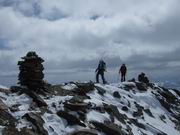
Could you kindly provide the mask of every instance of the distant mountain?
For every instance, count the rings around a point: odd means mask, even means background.
[[[73,82],[57,85],[46,85],[46,91],[37,91],[29,90],[24,87],[14,86],[9,89],[5,87],[0,88],[0,134],[5,135],[180,135],[180,92],[176,90],[173,90],[153,84],[149,84],[147,85],[143,83],[135,82],[114,83],[106,85],[90,83],[82,83]]]
[[[168,88],[176,89],[180,91],[180,81],[166,81],[157,83],[158,84],[161,86]]]

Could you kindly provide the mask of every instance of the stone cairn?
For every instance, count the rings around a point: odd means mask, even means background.
[[[20,70],[19,77],[19,84],[22,86],[26,86],[27,88],[35,91],[44,89],[44,82],[43,80],[44,76],[43,72],[44,68],[42,64],[44,61],[43,59],[36,54],[36,52],[28,52],[26,56],[22,57],[23,60],[22,61],[18,61],[19,69]]]

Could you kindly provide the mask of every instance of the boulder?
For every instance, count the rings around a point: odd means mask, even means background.
[[[48,133],[44,128],[43,126],[45,122],[44,121],[39,114],[34,113],[30,112],[31,113],[27,113],[22,117],[25,118],[29,121],[34,125],[34,129],[36,132],[37,133],[40,135],[48,135]]]
[[[98,135],[97,131],[95,130],[91,130],[85,129],[87,130],[83,129],[85,130],[76,131],[71,134],[72,135]]]
[[[121,97],[118,91],[115,91],[113,94],[114,97],[117,98],[121,98]]]
[[[124,82],[122,83],[124,87],[122,88],[128,91],[131,90],[136,87],[135,82],[136,81],[132,82],[133,81],[129,82]]]
[[[159,97],[157,97],[157,98],[160,103],[165,109],[171,113],[172,112],[171,107],[171,105],[163,99],[162,99]]]
[[[127,112],[128,111],[128,107],[126,106],[124,106],[123,105],[122,110]]]
[[[175,91],[175,92],[179,97],[180,95],[180,90],[174,89],[171,90]]]
[[[163,96],[168,103],[170,103],[175,104],[177,100],[177,97],[171,93],[168,89],[161,87],[163,90],[164,91],[160,91],[158,92],[162,95],[160,96]]]
[[[74,89],[74,92],[79,94],[80,95],[86,95],[86,93],[87,93],[94,90],[95,86],[94,87],[94,83],[90,82],[88,83],[76,83],[74,84],[78,87]]]
[[[70,99],[69,102],[74,103],[81,103],[86,99],[91,99],[89,96],[85,95],[73,95],[73,98]]]
[[[36,93],[32,91],[29,91],[27,94],[30,96],[37,105],[39,107],[47,107],[47,105],[45,101]]]
[[[91,109],[95,110],[101,113],[105,113],[105,110],[103,106],[96,106],[91,108]]]
[[[8,108],[0,98],[0,125],[14,125],[16,121],[16,119],[9,113]]]
[[[12,93],[11,89],[6,89],[0,88],[0,92],[7,94],[8,94]]]
[[[133,117],[138,117],[143,116],[143,113],[144,107],[141,106],[135,102],[135,105],[137,109],[137,111],[133,112]]]
[[[139,91],[147,91],[147,85],[145,83],[137,82],[136,81],[136,86]]]
[[[129,119],[130,121],[130,123],[132,123],[138,127],[143,129],[146,130],[145,125],[141,123],[139,123],[137,119]]]
[[[98,86],[95,86],[95,87],[99,94],[103,96],[106,92],[107,91],[102,88]]]
[[[58,111],[57,114],[58,116],[65,119],[69,125],[79,125],[83,127],[87,127],[86,126],[82,121],[81,123],[80,119],[73,115],[68,113],[68,112],[61,110],[62,111]]]
[[[91,105],[89,103],[85,103],[81,102],[82,103],[77,103],[65,102],[64,105],[64,107],[72,111],[76,111],[81,110],[82,111],[86,111],[86,109],[90,108]]]
[[[13,90],[11,91],[15,92],[19,92],[20,94],[23,93],[27,94],[28,96],[32,98],[35,103],[36,103],[38,107],[47,107],[47,105],[45,101],[35,92],[32,90],[28,90],[30,89],[23,87],[25,88],[17,86],[14,86],[10,88]]]
[[[89,122],[92,123],[95,127],[96,129],[103,132],[107,135],[125,135],[125,134],[121,129],[121,127],[113,123],[102,123],[94,121]]]
[[[151,111],[149,110],[151,109],[144,109],[144,113],[145,111],[150,117],[154,117]]]
[[[127,117],[125,114],[121,114],[116,106],[112,105],[110,105],[104,104],[104,108],[110,115],[115,116],[118,120],[124,124],[126,124],[125,119],[126,121]]]
[[[20,131],[17,130],[19,129],[17,129],[13,126],[7,126],[9,127],[5,127],[2,131],[2,135],[36,135],[38,134],[34,132],[30,129],[24,128]]]
[[[20,110],[19,109],[20,104],[14,104],[16,105],[12,105],[10,108],[11,113],[12,112],[16,112]]]
[[[62,85],[53,85],[49,87],[48,90],[54,94],[56,95],[63,96],[68,96],[66,95],[70,96],[74,96],[74,92],[71,90],[66,90],[62,88]]]

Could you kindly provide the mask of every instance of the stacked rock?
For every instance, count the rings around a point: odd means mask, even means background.
[[[43,89],[44,87],[44,82],[43,80],[44,76],[43,72],[44,68],[42,64],[44,61],[43,59],[36,54],[36,52],[28,52],[26,56],[21,58],[23,59],[23,61],[19,61],[18,63],[20,72],[19,75],[19,84],[23,86],[27,86],[27,88],[34,90]]]

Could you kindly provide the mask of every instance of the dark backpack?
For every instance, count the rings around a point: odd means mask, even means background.
[[[102,70],[104,70],[105,72],[106,68],[106,63],[104,61],[100,61],[99,65],[99,69]]]

